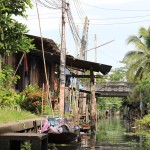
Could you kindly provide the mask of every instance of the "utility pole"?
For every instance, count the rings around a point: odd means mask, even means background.
[[[59,116],[62,117],[64,116],[64,111],[65,95],[65,82],[66,78],[65,74],[66,60],[66,43],[65,39],[66,41],[65,36],[65,25],[66,19],[65,21],[66,17],[66,0],[62,0],[62,27],[61,42],[61,46],[60,61],[60,92],[59,99],[60,97],[59,106]]]
[[[77,37],[76,44],[76,55],[75,53],[77,60],[79,57],[79,41]],[[79,28],[77,24],[76,28],[77,32],[79,32]]]
[[[84,29],[83,30],[81,42],[80,54],[80,58],[81,60],[85,60],[86,58],[86,53],[85,55],[87,45],[88,33],[89,22],[88,17],[85,17]]]
[[[95,56],[94,54],[94,60],[96,64],[97,62],[97,37],[95,33],[94,46],[95,44],[95,54],[94,52]],[[94,81],[96,85],[96,77],[94,80]],[[94,75],[96,75],[96,72],[94,72]]]
[[[82,60],[86,60],[86,53],[85,53],[87,45],[88,33],[89,22],[88,17],[85,17],[85,20],[83,30],[81,42],[80,53],[80,59]],[[79,105],[80,111],[79,111],[82,116],[83,114],[85,109],[84,109],[86,106],[86,99],[85,98],[81,98],[79,102]],[[83,93],[79,96],[84,97],[86,96],[85,92],[83,95]],[[86,83],[85,82],[85,79],[82,79],[82,84]],[[82,74],[84,73],[79,73]]]
[[[95,33],[95,57],[94,60],[96,64],[97,61],[97,37]]]

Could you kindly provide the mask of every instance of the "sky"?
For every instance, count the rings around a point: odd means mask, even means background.
[[[89,20],[87,50],[95,47],[95,34],[96,36],[96,46],[102,45],[108,42],[113,40],[114,41],[96,49],[97,53],[96,58],[98,63],[109,65],[111,65],[113,69],[121,67],[124,65],[121,62],[125,54],[130,50],[134,50],[134,45],[127,45],[126,41],[129,36],[134,35],[138,35],[138,31],[141,27],[148,28],[150,24],[150,0],[69,0],[70,9],[74,20],[75,26],[78,26],[78,33],[81,39],[84,25],[84,18],[87,16]],[[57,44],[61,44],[61,9],[53,9],[45,7],[38,2],[38,7],[41,25],[42,32],[42,36],[54,40]],[[35,1],[33,0],[33,9],[27,9],[28,19],[26,20],[17,16],[17,20],[27,25],[29,30],[29,34],[40,36],[40,32],[37,13],[37,10],[35,6]],[[74,39],[70,29],[68,21],[66,19],[66,43],[67,53],[75,57],[78,53]],[[87,61],[95,61],[94,49],[87,52]],[[48,0],[51,1],[55,1],[59,2],[61,0]],[[48,6],[52,6],[49,3]],[[45,2],[45,0],[40,1]]]

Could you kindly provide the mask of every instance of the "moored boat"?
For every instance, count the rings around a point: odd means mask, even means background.
[[[51,117],[50,119],[50,117],[46,119],[42,128],[40,131],[42,133],[48,133],[48,141],[49,143],[64,144],[68,144],[74,142],[79,140],[80,136],[77,131],[78,129],[79,131],[79,127],[74,125],[74,124],[69,123],[69,121],[67,119],[63,118],[55,118]]]

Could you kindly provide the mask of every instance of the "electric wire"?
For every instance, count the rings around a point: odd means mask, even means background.
[[[79,17],[82,24],[84,24],[83,16],[80,10],[80,8],[79,8],[76,0],[73,0],[75,8],[76,8],[76,11]]]
[[[58,0],[44,0],[42,1],[42,0],[37,0],[37,2],[44,6],[44,7],[46,7],[46,8],[50,8],[50,9],[61,9],[62,8],[62,5],[60,3],[58,3]],[[44,1],[44,2],[43,2]]]
[[[150,10],[134,10],[128,9],[130,10],[117,9],[113,9],[103,8],[93,5],[87,3],[81,2],[79,2],[85,5],[99,9],[104,10],[106,10],[111,11],[109,10],[114,11],[134,11],[132,12],[137,11],[142,11],[140,12],[144,11],[142,12],[149,11],[150,11]]]
[[[80,37],[76,28],[76,25],[75,26],[74,20],[72,16],[71,10],[68,4],[68,9],[67,9],[67,18],[68,18],[68,22],[72,33],[72,35],[75,41],[76,42],[80,40],[81,41]],[[79,40],[78,40],[79,39]]]
[[[83,6],[79,4],[81,3],[80,0],[76,0],[78,1],[78,5],[80,8],[81,12],[83,16],[86,16],[84,11],[82,7]]]
[[[138,19],[136,18],[150,17],[150,15],[145,15],[143,16],[139,16],[127,17],[129,16],[125,17],[111,18],[90,18],[90,21],[95,20],[117,20],[122,19],[120,20],[125,19],[131,19],[135,18]],[[50,16],[45,18],[40,18],[40,19],[44,19],[55,18],[53,19],[58,18],[59,18],[61,17],[54,16]],[[39,19],[37,17],[36,18],[34,17],[32,19],[32,16],[36,16],[37,15],[29,15],[28,18],[31,18],[27,20],[35,19]],[[42,14],[39,15],[55,14],[58,14],[56,13],[46,13]],[[74,20],[78,20],[81,18],[74,18]],[[58,12],[59,14],[61,13],[59,12]],[[20,19],[23,20],[25,19]]]
[[[52,12],[54,13],[50,12],[52,13],[43,13],[39,15],[47,15],[56,14],[60,14],[62,12]],[[31,15],[28,15],[28,17],[33,16],[38,16],[35,14]]]
[[[125,17],[111,18],[90,18],[90,20],[115,20],[122,19],[120,20],[125,19],[130,19],[137,18],[150,17],[150,15],[145,15],[141,16],[135,16],[131,17],[127,16]]]
[[[91,25],[119,25],[128,24],[126,25],[130,24],[142,22],[145,22],[150,21],[150,18],[149,20],[145,20],[137,21],[128,22],[118,23],[120,22],[116,23],[118,22],[114,23],[110,23],[106,24],[108,23],[104,24],[98,23],[97,24],[95,23],[91,23]]]

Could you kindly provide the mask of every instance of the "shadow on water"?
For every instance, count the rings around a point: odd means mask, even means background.
[[[97,125],[98,125],[97,130],[91,134],[83,134],[81,143],[62,146],[55,146],[56,150],[150,150],[150,136],[148,133],[147,135],[141,134],[136,135],[135,133],[135,129],[131,123],[126,120],[123,120],[118,117],[108,117],[110,118],[100,120]]]

